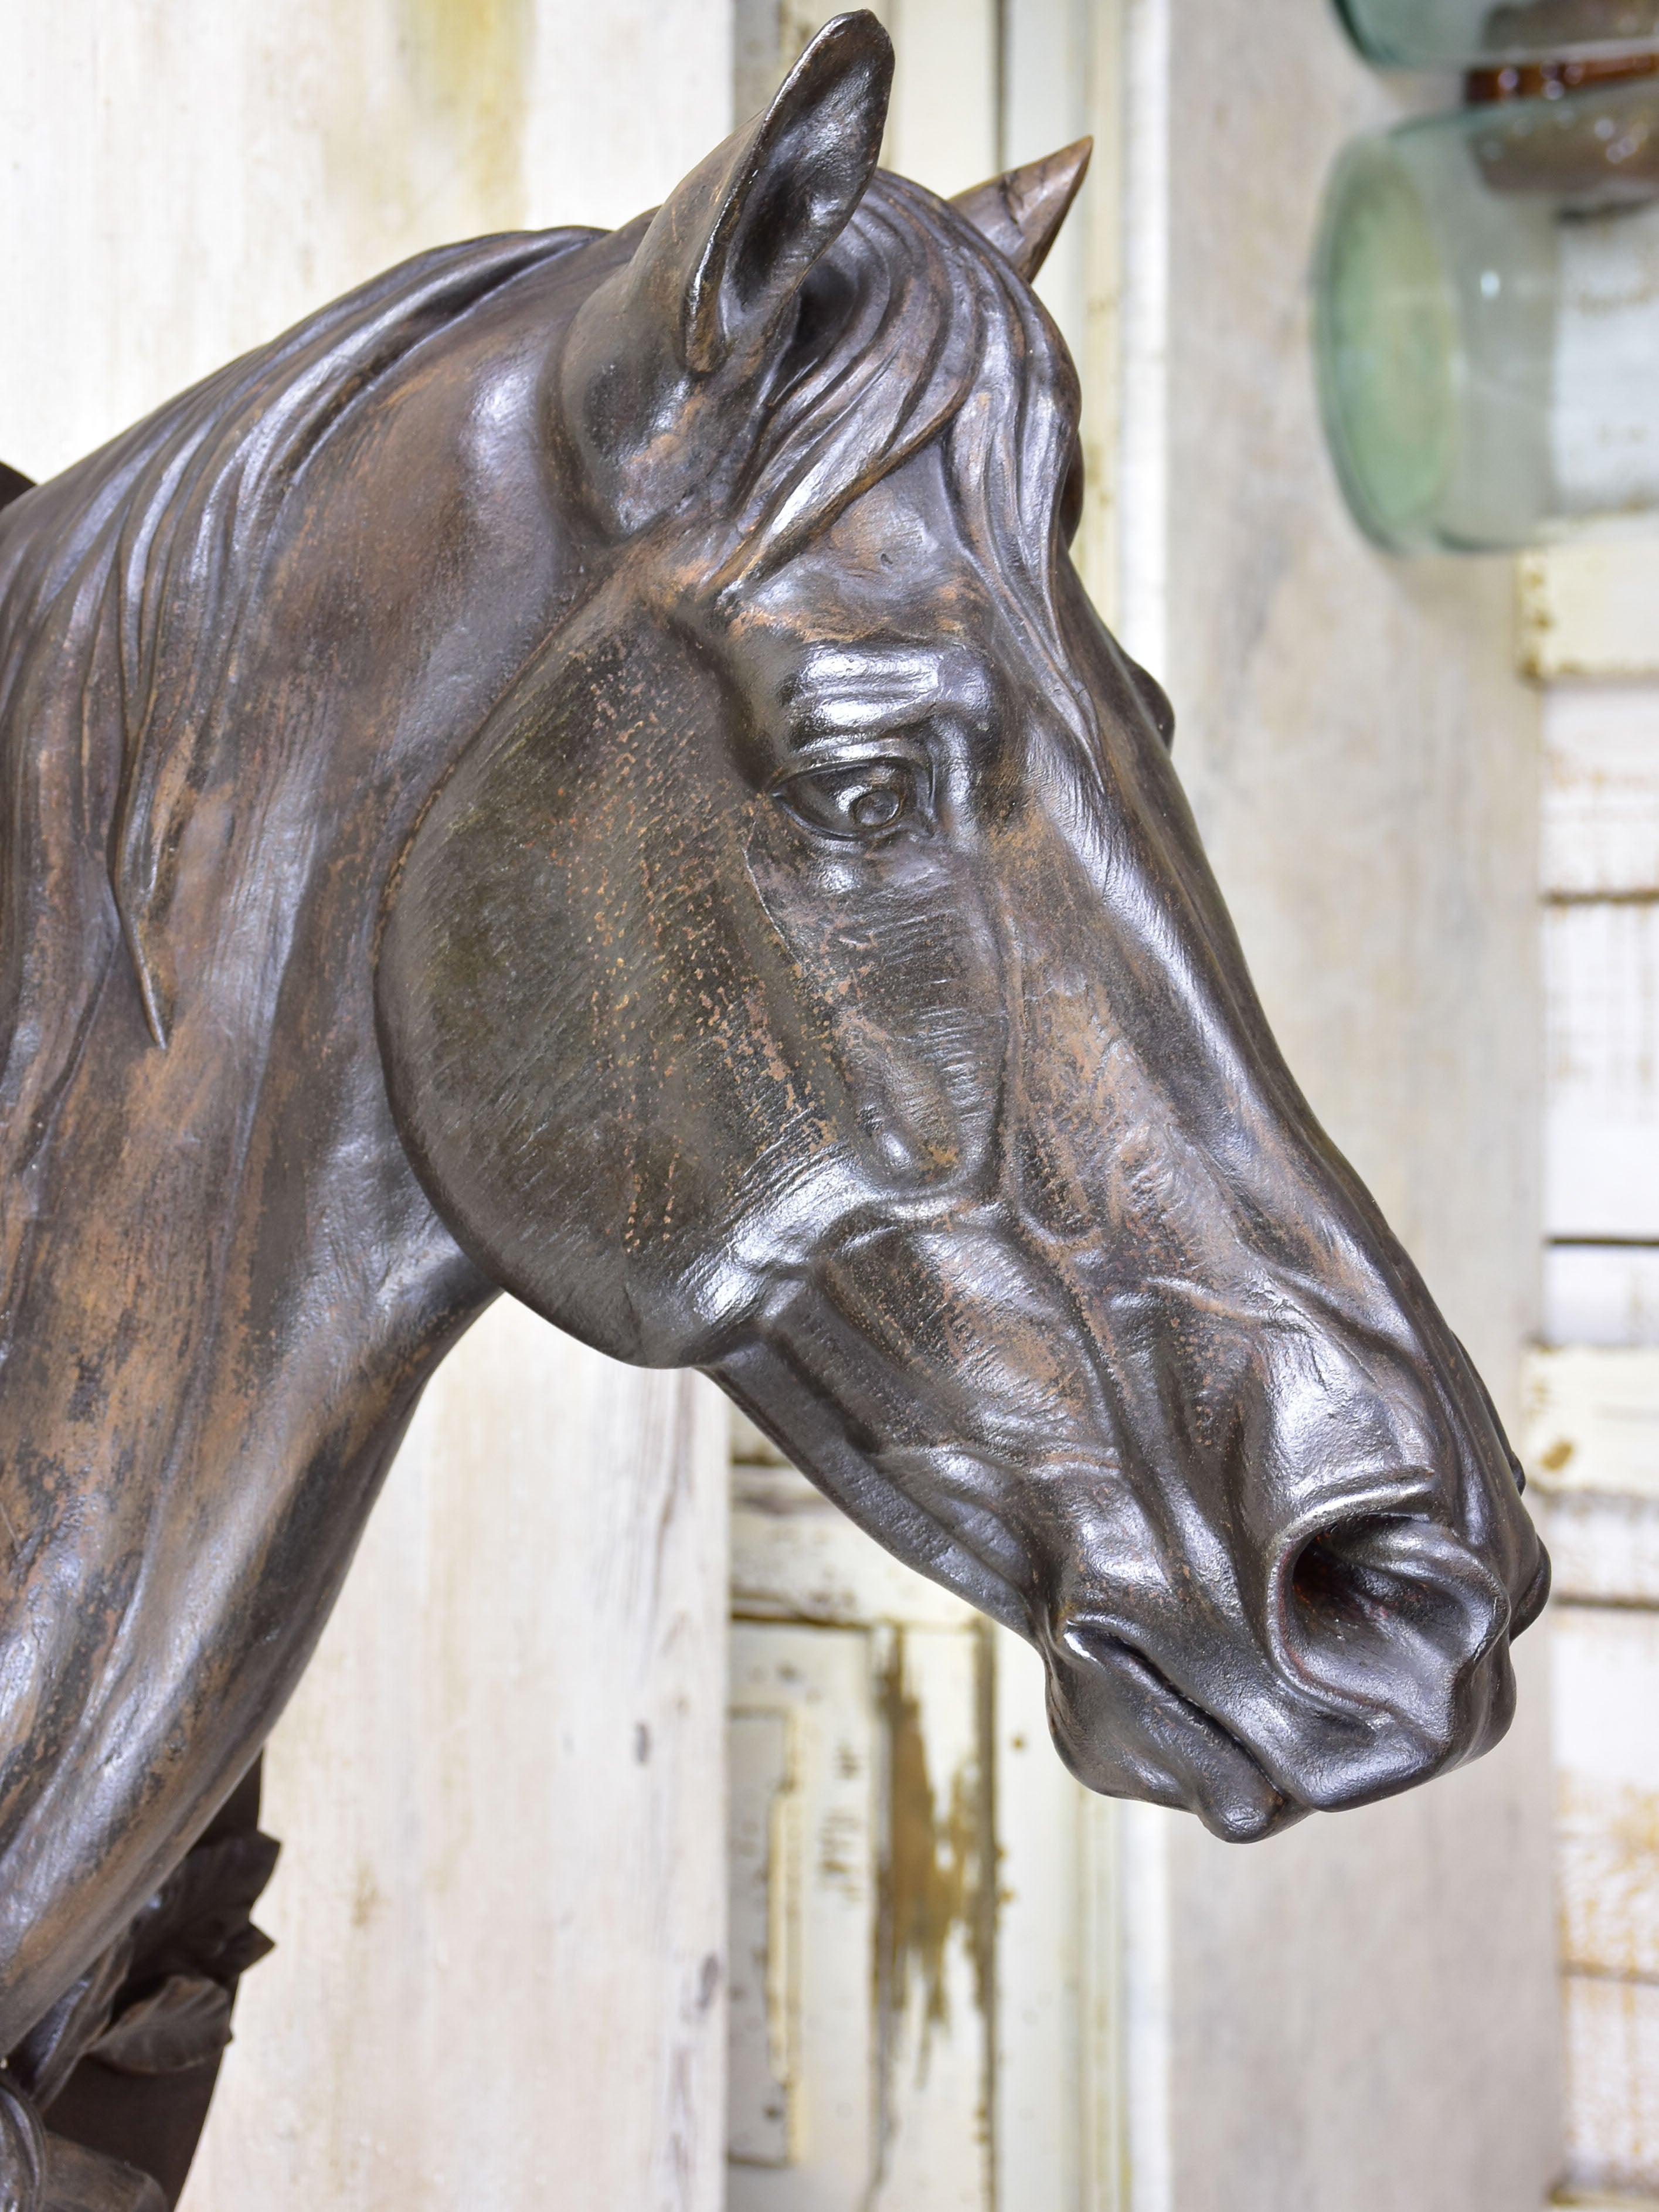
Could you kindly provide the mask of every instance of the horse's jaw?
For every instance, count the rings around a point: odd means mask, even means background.
[[[1065,1762],[1092,1790],[1188,1809],[1230,1841],[1265,1838],[1314,1810],[1339,1810],[1395,1793],[1484,1753],[1508,1728],[1515,1698],[1508,1644],[1542,1605],[1548,1566],[1517,1497],[1500,1436],[1467,1368],[1437,1389],[1426,1347],[1412,1358],[1310,1299],[1247,1330],[1212,1285],[1205,1341],[1194,1346],[1186,1291],[1098,1299],[992,1212],[859,1236],[780,1291],[745,1341],[712,1367],[718,1380],[836,1503],[896,1555],[1034,1642],[1048,1671],[1050,1725]]]

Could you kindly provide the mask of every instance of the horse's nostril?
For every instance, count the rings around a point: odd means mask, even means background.
[[[1412,1515],[1378,1515],[1340,1522],[1306,1538],[1288,1565],[1282,1617],[1287,1655],[1299,1674],[1362,1704],[1382,1703],[1435,1741],[1452,1741],[1474,1669],[1510,1622],[1509,1598],[1492,1574],[1454,1533],[1435,1520]]]
[[[1304,1543],[1294,1563],[1290,1580],[1291,1596],[1306,1626],[1320,1624],[1340,1632],[1344,1626],[1376,1628],[1385,1626],[1400,1596],[1398,1574],[1377,1571],[1377,1538],[1391,1524],[1373,1516],[1323,1530]]]

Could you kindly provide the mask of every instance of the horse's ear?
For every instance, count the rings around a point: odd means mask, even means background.
[[[763,115],[736,134],[677,191],[658,220],[691,218],[681,305],[682,356],[689,368],[706,374],[768,327],[861,201],[877,165],[890,89],[894,54],[887,33],[873,14],[862,10],[835,17],[816,34]]]
[[[813,39],[765,112],[726,140],[680,184],[646,227],[630,258],[584,301],[568,335],[558,374],[560,435],[570,442],[589,494],[613,524],[630,532],[673,504],[731,440],[726,407],[691,403],[703,385],[724,385],[723,398],[740,407],[750,380],[788,331],[788,315],[804,280],[853,215],[875,173],[894,66],[891,43],[876,16],[862,10],[834,17]]]
[[[1011,261],[1022,277],[1030,283],[1039,271],[1085,179],[1092,149],[1092,139],[1086,137],[1040,160],[1009,171],[954,196],[951,204]]]

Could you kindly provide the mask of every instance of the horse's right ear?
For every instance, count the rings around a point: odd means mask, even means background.
[[[596,289],[575,316],[561,362],[559,433],[574,447],[586,489],[623,530],[632,531],[675,503],[714,457],[705,448],[712,433],[728,444],[732,426],[706,421],[723,410],[690,404],[702,386],[721,386],[736,400],[786,337],[800,284],[858,207],[877,165],[890,87],[894,54],[885,29],[864,10],[836,16],[817,33],[763,114],[732,135],[684,180],[651,221],[630,261]]]
[[[688,368],[707,374],[763,336],[815,262],[836,237],[864,195],[878,161],[891,83],[894,55],[887,33],[874,15],[864,10],[836,17],[816,34],[765,112],[719,149],[677,191],[657,219],[670,218],[674,234],[662,271],[679,292],[680,350]],[[680,230],[689,216],[690,236]]]

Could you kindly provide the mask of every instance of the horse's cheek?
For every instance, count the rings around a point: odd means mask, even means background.
[[[818,1040],[818,1052],[833,1069],[838,1138],[861,1156],[870,1180],[885,1188],[958,1182],[981,1167],[992,1151],[1006,1035],[1000,959],[970,878],[945,854],[919,855],[912,866],[853,856],[827,863],[763,815],[746,849],[748,871],[766,926],[787,955],[792,993],[776,1025]]]

